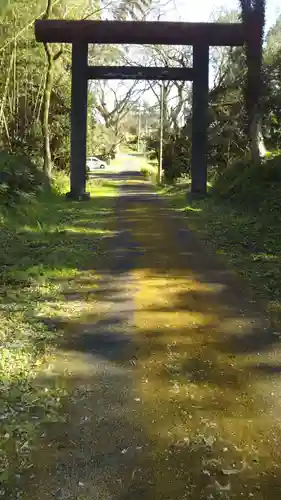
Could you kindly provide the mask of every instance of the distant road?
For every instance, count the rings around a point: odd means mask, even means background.
[[[121,177],[124,177],[124,174],[129,173],[134,175],[134,172],[138,176],[140,175],[143,158],[143,156],[130,154],[121,153],[116,155],[116,157],[111,165],[108,165],[105,169],[99,170],[98,169],[90,174],[90,178],[110,177],[113,175],[115,178],[119,173]]]

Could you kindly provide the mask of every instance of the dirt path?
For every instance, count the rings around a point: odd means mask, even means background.
[[[62,333],[61,342],[48,377],[57,383],[64,383],[70,393],[64,403],[63,421],[48,428],[42,439],[42,448],[37,455],[37,468],[31,473],[27,491],[27,500],[110,500],[257,499],[280,499],[281,483],[280,456],[281,374],[279,336],[272,332],[241,283],[215,258],[209,255],[189,232],[182,218],[175,216],[153,192],[149,184],[132,176],[132,180],[124,180],[116,204],[115,236],[106,243],[97,274],[88,272],[65,288],[65,307],[77,311],[74,319],[62,311],[57,325]]]

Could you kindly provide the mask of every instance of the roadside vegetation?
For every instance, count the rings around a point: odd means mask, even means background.
[[[188,185],[184,182],[162,188],[162,192],[166,195],[171,205],[174,209],[185,213],[188,226],[197,232],[200,238],[218,254],[241,276],[245,278],[257,298],[261,300],[268,314],[275,329],[280,332],[281,326],[281,249],[280,245],[281,235],[280,215],[281,211],[281,156],[269,157],[257,166],[242,163],[231,167],[221,175],[214,179],[207,198],[203,200],[188,201],[187,192]]]
[[[1,237],[0,258],[1,305],[0,344],[0,424],[1,430],[0,453],[0,496],[7,498],[14,498],[24,479],[23,473],[32,465],[33,450],[38,448],[40,440],[44,438],[42,424],[55,422],[59,419],[61,399],[65,394],[65,387],[47,381],[46,376],[59,333],[41,318],[48,313],[50,305],[61,301],[65,285],[70,283],[83,269],[91,269],[94,273],[101,250],[101,244],[105,229],[105,220],[110,214],[113,204],[115,188],[109,184],[90,182],[88,188],[92,195],[92,200],[84,204],[66,201],[63,194],[67,189],[67,177],[61,174],[54,178],[52,192],[44,193],[22,200],[20,204],[8,207],[3,203],[0,212]]]

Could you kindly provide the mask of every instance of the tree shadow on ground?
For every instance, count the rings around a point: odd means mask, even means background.
[[[276,361],[267,357],[267,351],[280,345],[276,335],[264,336],[269,327],[235,276],[218,261],[204,251],[198,242],[178,226],[179,220],[169,218],[169,211],[148,194],[138,200],[129,188],[116,205],[117,225],[113,227],[111,222],[105,227],[112,232],[103,242],[101,256],[91,263],[87,253],[93,237],[88,226],[90,214],[83,213],[85,234],[64,234],[65,250],[58,257],[60,263],[64,257],[65,275],[52,277],[53,282],[61,286],[61,304],[55,314],[42,314],[36,318],[58,334],[54,346],[57,350],[53,376],[68,387],[70,395],[62,402],[66,423],[48,426],[46,441],[39,452],[37,478],[42,476],[42,481],[29,495],[45,500],[59,487],[58,498],[114,498],[122,500],[165,500],[237,498],[279,499],[281,479],[274,471],[280,463],[279,432],[270,413],[276,402],[267,403],[272,382],[277,383],[280,374]],[[79,246],[83,249],[74,256],[79,258],[81,273],[71,276],[72,261],[68,256],[70,245]]]
[[[28,498],[52,499],[81,498],[96,500],[114,498],[120,500],[181,499],[183,498],[220,499],[222,491],[226,491],[230,498],[250,498],[254,494],[257,500],[279,498],[281,479],[278,473],[266,459],[252,450],[251,461],[235,443],[227,440],[212,428],[205,412],[201,413],[201,422],[192,428],[188,423],[192,414],[191,408],[185,413],[184,405],[172,416],[175,428],[179,423],[184,430],[181,436],[170,426],[170,432],[164,432],[162,406],[153,415],[143,399],[140,403],[135,383],[134,367],[130,369],[105,360],[96,354],[77,356],[73,353],[64,353],[63,358],[57,360],[53,374],[67,389],[69,394],[62,402],[62,416],[65,422],[46,424],[40,448],[34,455],[36,465],[29,473],[33,480],[24,477]],[[44,376],[36,381],[46,387],[54,381]],[[148,415],[156,420],[148,426],[147,419]]]

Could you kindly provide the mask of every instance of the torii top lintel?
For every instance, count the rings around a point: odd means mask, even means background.
[[[249,28],[242,23],[198,23],[176,22],[106,21],[83,20],[79,21],[71,20],[37,20],[35,23],[35,33],[37,41],[41,42],[56,43],[65,43],[82,42],[100,44],[135,44],[192,45],[203,43],[210,46],[243,46],[246,40]]]

